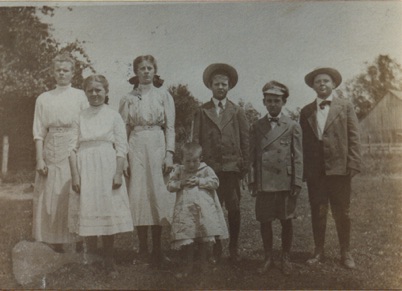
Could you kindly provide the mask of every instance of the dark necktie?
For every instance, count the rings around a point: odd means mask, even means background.
[[[331,105],[331,101],[327,100],[325,100],[319,103],[320,110],[321,109],[323,110],[327,104],[329,106]]]
[[[219,110],[219,116],[221,114],[224,109],[223,105],[221,101],[220,100],[218,104]]]
[[[277,122],[275,123],[279,124],[279,118],[277,117],[269,117],[268,119],[270,123],[273,122]]]

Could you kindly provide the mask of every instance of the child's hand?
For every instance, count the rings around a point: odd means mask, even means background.
[[[189,178],[184,181],[184,185],[188,187],[194,187],[199,185],[199,178],[195,177],[190,177],[192,178]]]

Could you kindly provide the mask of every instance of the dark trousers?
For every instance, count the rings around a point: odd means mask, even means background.
[[[351,176],[327,176],[322,174],[313,179],[307,179],[307,184],[311,209],[312,227],[316,252],[322,252],[324,247],[328,208],[328,205],[330,205],[332,213],[336,226],[341,252],[349,251],[350,239],[350,229],[351,227],[350,212]]]
[[[241,195],[240,190],[240,180],[238,172],[218,172],[217,175],[219,179],[219,186],[217,190],[217,194],[219,198],[221,205],[227,209],[228,211],[229,237],[230,235],[229,248],[230,252],[234,254],[237,252],[238,241],[240,229],[241,220],[240,211],[240,199]],[[217,248],[221,248],[219,241]],[[217,252],[219,253],[219,249]]]

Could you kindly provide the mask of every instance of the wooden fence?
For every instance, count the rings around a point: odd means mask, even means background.
[[[363,154],[364,153],[375,154],[389,154],[391,153],[402,154],[402,143],[367,143],[361,145]]]

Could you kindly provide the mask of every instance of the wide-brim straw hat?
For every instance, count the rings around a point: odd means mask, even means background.
[[[337,69],[326,67],[322,67],[324,68],[318,68],[309,73],[305,76],[305,82],[309,87],[313,88],[314,79],[317,75],[322,74],[326,74],[330,76],[335,84],[336,88],[337,87],[341,84],[342,80],[341,74],[336,70]]]
[[[238,80],[238,75],[236,70],[231,66],[227,64],[221,63],[210,64],[204,71],[203,76],[203,81],[207,88],[211,89],[211,78],[215,72],[223,72],[227,74],[230,80],[229,83],[229,89],[232,89],[237,84]]]

